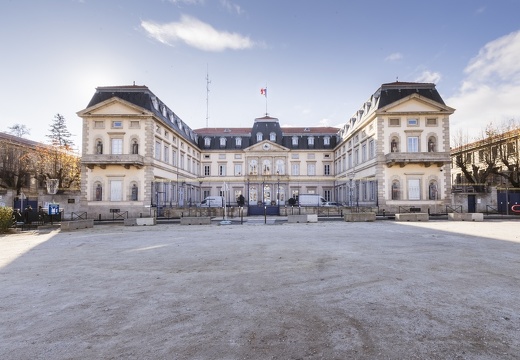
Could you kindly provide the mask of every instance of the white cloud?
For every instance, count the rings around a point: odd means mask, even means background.
[[[471,61],[465,70],[466,77],[455,95],[445,100],[448,105],[455,108],[456,112],[451,118],[451,133],[455,134],[460,128],[472,138],[479,135],[487,124],[491,122],[497,125],[512,119],[520,120],[520,108],[517,103],[520,96],[520,30],[487,43]]]
[[[221,5],[231,12],[235,12],[239,15],[243,13],[243,12],[242,8],[238,5],[228,0],[221,0]]]
[[[187,4],[191,5],[196,4],[203,4],[204,2],[204,0],[169,0],[171,3],[176,4]]]
[[[319,126],[324,127],[329,127],[330,125],[330,120],[325,118],[319,121]]]
[[[238,50],[252,48],[255,43],[247,37],[239,34],[216,30],[210,25],[190,16],[183,15],[180,21],[166,24],[161,24],[149,21],[142,21],[141,25],[151,37],[165,44],[173,46],[177,42],[181,41],[190,46],[205,51],[212,51],[216,52],[228,49]]]
[[[433,72],[426,70],[421,73],[415,80],[417,82],[438,84],[439,83],[441,79],[441,75],[437,72]]]
[[[385,61],[397,61],[402,59],[403,57],[404,56],[400,53],[393,53],[391,54],[385,58]]]

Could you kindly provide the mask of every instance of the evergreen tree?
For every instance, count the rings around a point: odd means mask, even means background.
[[[73,141],[71,140],[72,134],[68,131],[65,120],[64,116],[63,116],[58,113],[54,117],[53,122],[52,122],[49,130],[51,134],[46,135],[51,141],[52,145],[57,146],[63,149],[70,150],[74,145]]]

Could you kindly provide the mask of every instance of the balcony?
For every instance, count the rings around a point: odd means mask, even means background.
[[[403,167],[409,164],[422,165],[428,167],[434,165],[438,167],[451,163],[451,160],[449,152],[393,152],[385,155],[385,162],[388,167],[397,166]]]
[[[81,158],[81,163],[85,165],[90,169],[93,169],[96,165],[103,169],[105,169],[107,165],[121,165],[128,169],[133,166],[139,169],[144,166],[144,157],[140,155],[136,154],[96,154],[92,155],[83,155]]]

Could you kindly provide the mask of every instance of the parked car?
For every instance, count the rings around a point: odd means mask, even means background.
[[[344,206],[341,203],[335,202],[325,202],[323,206],[328,207],[337,207]]]

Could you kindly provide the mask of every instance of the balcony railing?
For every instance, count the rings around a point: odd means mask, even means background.
[[[82,164],[84,164],[91,169],[97,166],[104,168],[108,165],[122,165],[126,168],[130,168],[130,166],[134,166],[140,169],[144,164],[144,158],[142,155],[134,154],[91,154],[89,155],[83,155],[81,159]]]
[[[386,165],[389,167],[396,165],[403,167],[409,164],[421,164],[427,167],[434,165],[439,167],[445,164],[451,163],[451,160],[449,152],[392,152],[386,154],[385,157]]]

